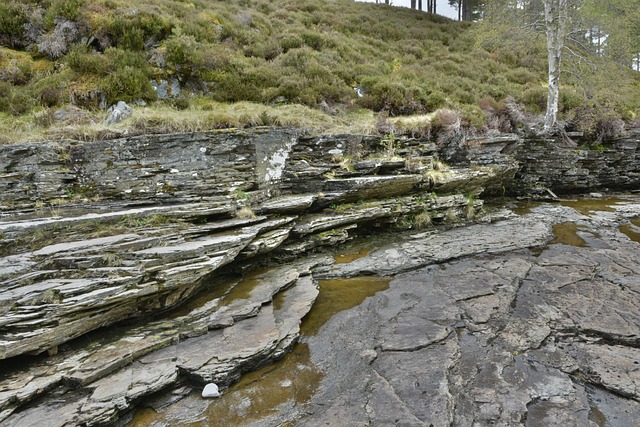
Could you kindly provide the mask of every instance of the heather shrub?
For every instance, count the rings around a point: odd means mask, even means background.
[[[173,25],[168,17],[159,15],[153,11],[141,10],[134,14],[125,14],[116,9],[106,11],[102,14],[93,14],[91,21],[91,27],[97,38],[101,41],[102,47],[117,46],[123,49],[130,50],[140,51],[144,49],[147,42],[158,42],[166,38],[171,32]]]
[[[566,112],[577,109],[585,104],[585,96],[573,88],[561,87],[559,94],[559,108],[561,112]]]
[[[301,37],[305,45],[310,47],[315,50],[320,51],[324,47],[326,42],[324,37],[321,33],[314,31],[309,30],[305,30],[301,35]]]
[[[127,102],[131,102],[137,100],[152,101],[156,99],[156,95],[147,75],[140,69],[129,66],[126,66],[109,74],[106,78],[101,81],[100,88],[106,97],[107,103],[112,104],[121,100]]]
[[[198,41],[206,43],[216,43],[222,40],[223,28],[221,21],[217,14],[207,11],[200,12],[192,19],[185,20],[180,23],[181,28],[184,33],[195,37]]]
[[[543,113],[546,109],[547,96],[548,90],[546,86],[535,86],[527,89],[521,94],[518,100],[530,111],[536,114]]]
[[[92,50],[88,47],[83,45],[77,45],[73,47],[65,57],[64,60],[71,69],[76,72],[86,74],[103,74],[108,70],[109,64],[105,60],[104,56]]]
[[[440,146],[445,146],[451,144],[451,143],[456,144],[463,140],[465,132],[464,127],[464,116],[460,111],[449,109],[442,109],[437,111],[436,111],[431,123],[431,131]]]
[[[47,9],[44,16],[44,27],[48,30],[53,29],[56,25],[56,20],[58,19],[70,21],[76,21],[79,17],[82,6],[86,3],[87,0],[52,0],[50,5]]]
[[[300,48],[304,45],[304,41],[300,35],[293,33],[284,33],[279,36],[280,47],[281,47],[283,53],[285,53],[292,49]]]
[[[377,78],[366,78],[362,80],[361,85],[365,93],[363,97],[358,100],[360,106],[371,109],[375,111],[387,111],[391,115],[414,114],[421,113],[445,103],[438,92],[427,94],[423,88],[416,86],[407,86],[398,82],[389,82],[383,79]]]
[[[32,90],[34,98],[36,99],[39,105],[46,107],[51,107],[68,102],[68,98],[65,93],[64,88],[66,79],[61,75],[53,75],[44,78],[35,83]]]
[[[35,104],[35,100],[30,95],[27,88],[21,87],[16,87],[6,82],[0,81],[0,111],[16,116],[24,114],[31,110]]]
[[[477,131],[483,130],[487,124],[487,116],[481,108],[477,106],[473,105],[463,105],[459,107],[461,111],[462,115],[462,124],[463,128],[470,130]]]
[[[423,102],[424,107],[426,111],[431,112],[435,111],[444,106],[446,102],[446,97],[444,93],[438,90],[435,90],[430,93],[424,97]]]
[[[283,50],[277,40],[271,39],[267,39],[244,47],[243,50],[245,55],[250,57],[254,57],[261,58],[267,60],[271,60],[275,58],[283,52]]]
[[[625,124],[620,115],[614,111],[606,108],[583,107],[575,110],[573,116],[570,120],[570,129],[583,132],[591,139],[593,144],[599,144],[604,141],[613,139],[624,134]]]
[[[500,132],[515,132],[526,128],[526,117],[524,113],[524,106],[518,103],[512,96],[498,102],[492,98],[488,97],[482,99],[479,104],[480,109],[484,112],[487,122],[487,128],[491,130],[496,130]]]
[[[523,85],[531,82],[535,82],[539,80],[539,76],[533,72],[525,68],[520,67],[515,69],[508,71],[505,76],[508,81],[514,83]]]
[[[93,109],[118,99],[151,101],[154,97],[146,80],[177,80],[187,92],[209,96],[212,102],[300,103],[333,114],[338,111],[348,115],[362,107],[393,116],[428,113],[446,108],[459,110],[461,128],[520,129],[523,125],[515,111],[542,114],[546,105],[545,41],[537,36],[520,46],[506,40],[477,43],[473,28],[479,27],[403,8],[343,1],[239,0],[216,1],[196,0],[119,1],[115,0],[8,0],[0,5],[0,43],[4,45],[37,46],[47,55],[48,70],[32,59],[7,62],[4,48],[0,54],[0,79],[11,85],[7,96],[16,99],[16,111],[28,109],[30,105],[53,106],[70,101]],[[582,76],[580,81],[566,72],[560,96],[561,119],[571,121],[585,101],[633,119],[640,110],[639,74],[599,64],[602,76]],[[162,105],[198,109],[193,103],[175,99]],[[599,134],[615,134],[616,123],[607,127],[601,124]],[[510,96],[522,104],[501,101]],[[222,117],[215,123],[236,123]],[[585,92],[574,89],[586,81]],[[282,122],[270,114],[268,123]],[[262,123],[253,117],[242,123]],[[39,81],[52,81],[49,89]],[[364,89],[363,98],[353,88]]]
[[[8,1],[0,2],[0,43],[6,45],[12,45],[19,44],[20,39],[24,33],[24,26],[28,21],[28,15],[27,8],[18,1],[10,0]]]
[[[17,57],[11,57],[3,55],[0,51],[0,81],[8,82],[14,85],[23,85],[29,82],[32,78],[33,70],[32,61],[29,59]]]
[[[164,45],[166,50],[165,57],[168,65],[178,68],[184,66],[188,66],[192,64],[192,59],[198,47],[198,44],[195,37],[181,33],[181,31],[174,31],[174,34],[164,41]]]

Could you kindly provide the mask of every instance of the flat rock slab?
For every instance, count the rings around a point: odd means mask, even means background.
[[[314,364],[323,370],[325,378],[307,406],[275,418],[280,422],[295,419],[297,425],[395,425],[400,420],[407,425],[505,426],[628,426],[640,419],[639,355],[640,307],[639,244],[626,238],[618,229],[629,213],[623,208],[618,212],[594,212],[587,216],[561,206],[543,205],[525,217],[480,227],[452,230],[417,241],[392,243],[360,259],[330,271],[328,275],[371,273],[386,274],[415,269],[395,276],[389,288],[367,299],[362,305],[334,316],[315,336],[307,339]],[[545,244],[551,237],[550,224],[575,220],[589,243],[579,248],[561,243]],[[392,254],[397,261],[384,262]],[[544,216],[551,220],[549,225],[542,222]]]
[[[540,220],[523,218],[514,219],[486,225],[475,225],[467,227],[454,229],[440,233],[384,246],[353,262],[336,267],[326,274],[330,277],[348,277],[365,274],[375,274],[383,276],[388,276],[457,258],[475,255],[493,254],[519,250],[543,245],[552,238],[552,229],[550,225]]]

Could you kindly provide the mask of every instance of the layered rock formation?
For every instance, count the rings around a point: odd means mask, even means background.
[[[40,410],[55,411],[60,425],[110,423],[142,397],[180,382],[217,382],[223,387],[237,379],[240,373],[282,356],[298,337],[298,325],[318,294],[309,269],[323,260],[293,265],[265,277],[256,277],[242,295],[243,282],[226,284],[223,279],[250,268],[256,258],[271,255],[277,259],[292,259],[318,247],[345,242],[358,233],[372,228],[403,227],[469,220],[478,214],[483,202],[475,197],[487,186],[507,182],[515,172],[515,164],[434,171],[435,145],[410,139],[390,156],[379,139],[358,137],[302,138],[285,129],[188,135],[172,135],[90,143],[64,143],[4,147],[2,241],[0,309],[0,358],[18,369],[8,369],[1,383],[0,417],[9,425],[26,425],[41,416]],[[119,326],[116,334],[97,333],[99,344],[79,345],[90,332],[125,321],[134,322],[129,326]],[[203,290],[209,300],[202,306],[177,316],[175,309]],[[16,356],[42,354],[19,364]],[[64,405],[55,404],[58,395],[64,396]],[[239,292],[238,301],[224,302]]]
[[[360,257],[347,263],[317,267],[313,277],[343,282],[345,299],[357,284],[339,279],[356,273],[391,277],[390,287],[379,290],[358,306],[335,315],[324,326],[303,337],[299,348],[308,350],[309,359],[298,372],[291,366],[297,360],[262,371],[250,381],[228,391],[221,401],[209,406],[193,395],[134,425],[170,426],[215,424],[219,419],[250,426],[300,425],[633,426],[640,417],[638,330],[640,330],[639,270],[636,261],[640,255],[640,198],[632,196],[595,202],[591,200],[536,205],[495,223],[447,230],[438,233],[408,232],[371,240],[373,251],[360,251]],[[276,393],[284,387],[281,379],[292,369],[299,375],[303,371],[322,372],[321,381],[310,382],[301,399],[300,394],[282,392],[273,406],[263,406],[264,393]],[[374,286],[373,276],[358,277],[358,281]],[[306,383],[292,385],[301,389]]]
[[[608,142],[604,145],[592,146],[586,145],[578,147],[568,146],[561,142],[545,140],[528,140],[513,154],[521,166],[511,187],[515,193],[524,194],[548,188],[559,194],[576,194],[599,190],[606,191],[637,190],[640,186],[640,134],[636,131],[625,138]]]
[[[477,218],[483,204],[477,195],[506,192],[517,170],[522,141],[514,136],[467,142],[455,167],[442,167],[437,158],[447,150],[428,141],[408,139],[399,142],[359,136],[306,137],[286,128],[140,137],[110,141],[45,143],[0,147],[1,193],[0,234],[0,362],[7,367],[0,379],[0,421],[9,425],[30,425],[48,413],[60,425],[95,425],[112,423],[143,397],[180,384],[215,382],[225,388],[243,373],[282,356],[298,340],[300,322],[318,296],[313,271],[326,275],[397,274],[454,258],[505,252],[543,245],[551,236],[550,228],[538,220],[515,220],[496,226],[474,226],[427,240],[418,239],[371,255],[374,267],[355,262],[335,271],[325,268],[332,259],[319,258],[291,261],[317,248],[336,245],[373,230],[401,230],[441,224],[456,225]],[[450,328],[430,324],[424,337],[388,338],[382,347],[391,352],[412,350],[409,340],[422,349],[451,335]],[[239,280],[239,274],[268,259],[289,264]],[[624,163],[632,186],[636,164]],[[548,183],[534,178],[532,187],[540,188]],[[552,184],[552,172],[539,172]],[[488,318],[477,306],[478,319]],[[585,185],[603,185],[600,180]]]

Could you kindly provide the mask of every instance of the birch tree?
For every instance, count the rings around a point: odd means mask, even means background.
[[[485,17],[489,25],[496,22],[505,27],[514,29],[508,33],[510,37],[517,37],[524,40],[536,34],[543,33],[546,38],[546,43],[548,78],[548,84],[546,110],[543,123],[543,133],[553,133],[557,126],[557,120],[563,57],[566,51],[567,40],[577,21],[577,13],[580,9],[583,0],[492,0],[485,13]]]
[[[543,133],[550,133],[556,128],[558,109],[562,58],[567,36],[567,30],[568,24],[571,18],[571,5],[570,0],[543,0],[545,24],[545,30],[547,41],[548,85],[547,106],[544,121]]]

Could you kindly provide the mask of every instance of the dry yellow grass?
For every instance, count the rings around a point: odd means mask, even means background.
[[[375,113],[368,110],[358,109],[333,116],[302,105],[293,105],[269,106],[250,102],[224,103],[199,99],[187,110],[178,110],[169,106],[158,105],[143,107],[133,107],[133,116],[119,123],[107,127],[103,123],[107,113],[96,113],[82,123],[67,125],[54,123],[48,127],[39,124],[38,116],[48,113],[42,109],[18,118],[0,113],[0,143],[12,143],[65,140],[89,141],[145,134],[153,134],[183,132],[200,132],[228,128],[242,128],[262,126],[297,127],[313,133],[342,133],[375,134]]]

